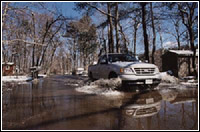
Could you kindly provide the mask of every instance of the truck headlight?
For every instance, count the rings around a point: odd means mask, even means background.
[[[120,68],[120,73],[131,74],[133,74],[133,72],[131,68]]]
[[[125,112],[126,115],[131,116],[136,112],[136,109],[132,109],[134,108],[130,109],[127,109]]]
[[[155,69],[155,73],[154,71],[155,74],[159,73],[159,70],[157,66]]]

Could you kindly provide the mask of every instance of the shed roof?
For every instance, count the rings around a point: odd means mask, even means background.
[[[192,56],[193,55],[193,51],[191,50],[169,50],[169,52],[171,52],[181,56]],[[196,50],[196,56],[198,56],[198,50]]]

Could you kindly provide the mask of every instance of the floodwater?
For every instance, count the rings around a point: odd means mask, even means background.
[[[153,90],[143,90],[119,91],[121,96],[110,93],[108,97],[102,94],[78,92],[76,89],[86,80],[85,78],[66,76],[54,76],[49,78],[45,78],[37,82],[21,84],[11,85],[7,88],[3,86],[2,107],[2,129],[5,130],[57,130],[171,130],[169,129],[178,130],[185,130],[192,129],[190,130],[198,129],[198,94],[197,87],[186,87],[169,85],[160,85]]]

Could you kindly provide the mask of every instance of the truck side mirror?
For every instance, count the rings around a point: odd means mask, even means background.
[[[102,59],[100,63],[101,64],[108,64],[108,63],[107,59]]]
[[[108,64],[108,62],[107,61],[103,61],[99,64]]]

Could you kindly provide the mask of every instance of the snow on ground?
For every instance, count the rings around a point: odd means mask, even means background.
[[[32,80],[32,77],[26,76],[2,76],[2,81],[5,82],[17,82],[28,81]]]
[[[175,84],[179,83],[179,79],[175,77],[168,74],[166,73],[168,72],[162,72],[160,73],[162,82],[170,83],[174,83]]]
[[[180,82],[180,84],[190,86],[198,86],[198,82],[192,82],[188,81],[186,82]]]
[[[91,85],[96,85],[100,87],[105,87],[109,89],[114,89],[112,90],[116,89],[121,86],[122,82],[123,81],[119,78],[114,78],[116,79],[100,79],[91,83]]]
[[[185,82],[181,82],[177,84],[169,83],[164,83],[158,84],[160,85],[156,88],[159,90],[162,90],[163,94],[164,93],[169,90],[183,90],[194,89],[198,88],[198,83],[191,83]]]
[[[95,81],[91,83],[89,84],[91,85],[86,85],[82,87],[77,88],[75,89],[79,92],[82,92],[90,94],[94,94],[103,95],[109,97],[119,97],[123,96],[123,92],[118,92],[120,91],[114,90],[121,86],[121,79],[119,78],[116,79],[110,79],[112,80],[106,79],[102,79]]]
[[[168,72],[162,72],[160,73],[161,77],[162,82],[161,80],[162,84],[164,84],[169,83],[170,85],[175,84],[176,84],[176,87],[180,87],[182,88],[185,86],[183,85],[188,86],[193,86],[193,87],[198,85],[198,81],[194,79],[192,79],[182,82],[184,81],[181,81],[177,78],[168,74],[166,73]],[[179,84],[181,85],[178,85]]]
[[[44,78],[48,76],[45,74],[38,74],[39,77],[43,77]]]

